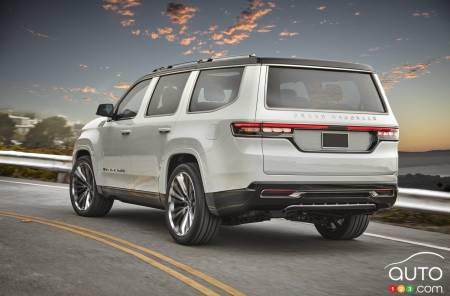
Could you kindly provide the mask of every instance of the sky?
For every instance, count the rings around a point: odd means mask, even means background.
[[[173,2],[150,0],[111,0],[97,1],[79,0],[75,1],[63,0],[3,0],[0,14],[0,109],[35,112],[43,116],[64,115],[72,122],[86,122],[94,117],[98,103],[115,103],[133,81],[161,66],[213,56],[217,57],[249,54],[254,53],[261,56],[310,58],[355,62],[372,65],[381,78],[401,129],[400,150],[405,151],[421,151],[450,148],[450,0],[324,1],[255,0],[251,1],[200,1],[190,0]]]

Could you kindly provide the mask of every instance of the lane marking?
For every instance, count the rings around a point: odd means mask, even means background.
[[[64,189],[68,189],[68,187],[58,186],[42,184],[34,183],[24,182],[14,181],[4,180],[0,180],[0,182],[9,183],[25,185],[31,185],[43,187],[53,188]]]
[[[426,247],[440,250],[449,251],[450,253],[450,248],[436,245],[427,243],[419,242],[411,240],[403,239],[387,236],[371,233],[364,233],[363,235],[371,237],[373,237],[388,240],[405,243],[414,245]]]
[[[231,295],[241,296],[245,296],[246,294],[214,278],[206,274],[172,258],[155,251],[120,238],[104,233],[80,226],[53,220],[37,217],[19,214],[12,212],[4,212],[0,211],[0,215],[7,216],[39,222],[46,224],[58,225],[62,227],[93,236],[103,237],[120,243],[127,246],[134,248],[143,252],[149,254],[178,268],[201,279],[218,288],[221,289]]]

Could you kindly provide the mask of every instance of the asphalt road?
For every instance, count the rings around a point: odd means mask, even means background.
[[[444,260],[433,255],[422,255],[414,257],[407,263],[416,266],[440,266],[444,273],[441,280],[434,282],[413,282],[417,284],[442,285],[444,293],[420,295],[450,295],[450,235],[410,229],[371,222],[365,235],[353,241],[328,241],[321,238],[312,225],[280,220],[222,228],[218,238],[213,245],[194,247],[181,246],[174,243],[166,229],[162,211],[115,202],[111,213],[103,218],[84,218],[75,215],[70,204],[67,185],[8,178],[0,178],[0,295],[197,295],[202,294],[241,295],[390,295],[387,288],[391,284],[405,283],[390,280],[384,267],[391,263],[401,261],[418,252],[433,252],[443,256]]]

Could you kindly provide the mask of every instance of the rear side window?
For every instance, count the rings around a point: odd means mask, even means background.
[[[340,71],[318,70],[281,67],[269,67],[268,82],[266,103],[268,107],[276,108],[332,110],[341,111],[372,112],[377,112],[379,113],[386,112],[373,80],[369,73],[361,73]]]
[[[194,112],[209,111],[217,109],[234,101],[238,94],[243,71],[243,66],[238,68],[229,68],[208,70],[204,70],[200,72],[191,100],[189,108],[189,112]]]
[[[157,85],[152,95],[146,114],[147,116],[158,115],[169,115],[175,113],[177,109],[187,80],[190,74],[189,72],[186,73],[174,74],[160,77],[158,81]]]

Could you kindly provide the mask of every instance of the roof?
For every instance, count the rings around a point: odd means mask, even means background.
[[[329,68],[360,71],[369,72],[373,72],[374,70],[371,66],[362,64],[343,62],[319,60],[292,58],[261,57],[253,55],[248,55],[246,56],[242,56],[219,58],[212,58],[172,65],[155,69],[153,72],[145,76],[146,78],[163,74],[168,74],[174,72],[196,70],[205,68],[233,66],[257,64],[293,65],[300,66]]]

